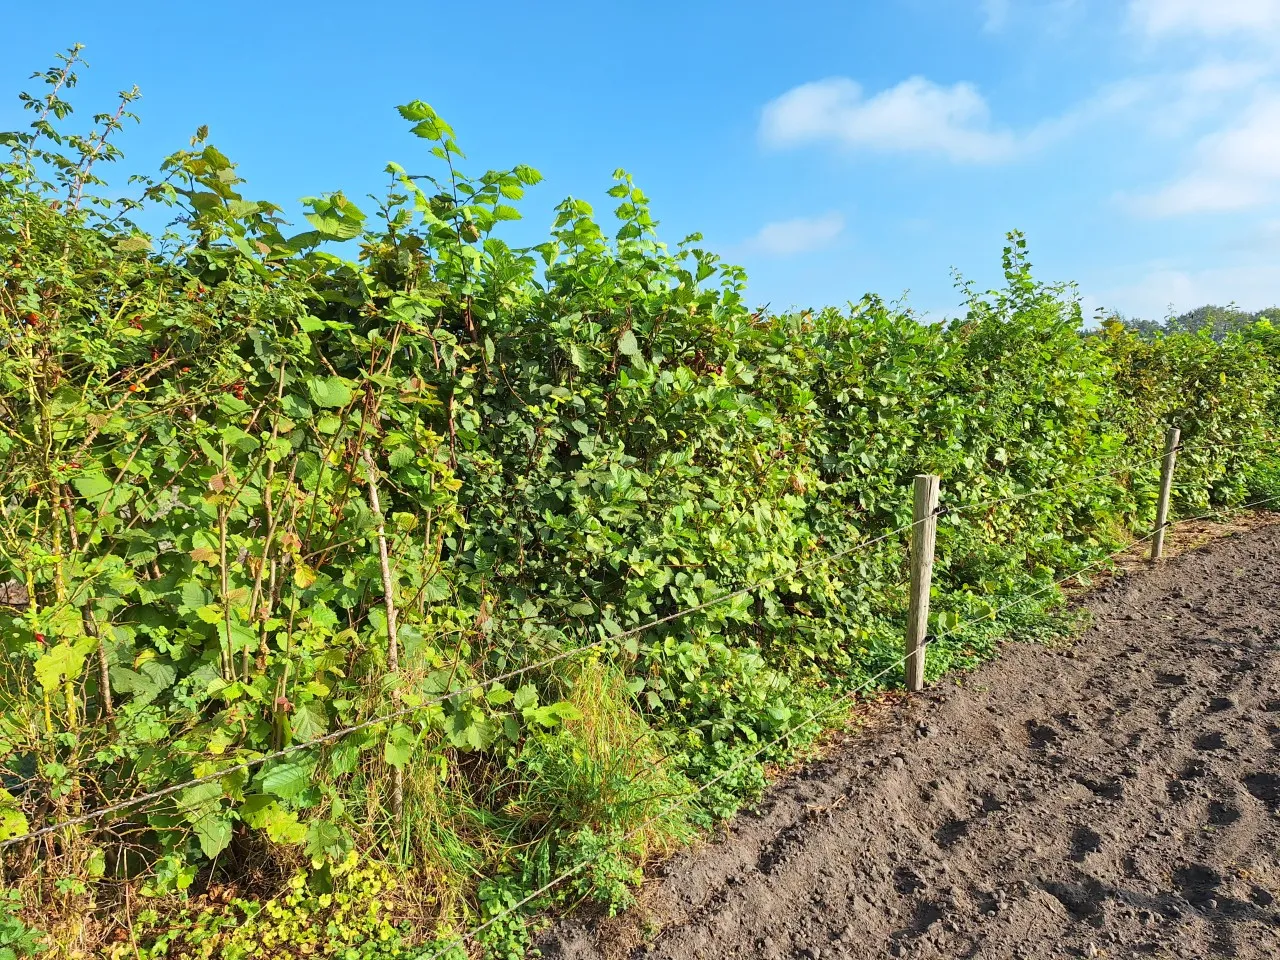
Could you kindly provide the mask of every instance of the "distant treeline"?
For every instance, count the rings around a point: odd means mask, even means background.
[[[1182,333],[1199,334],[1206,330],[1215,341],[1221,342],[1230,334],[1247,328],[1257,322],[1265,320],[1280,325],[1280,307],[1274,306],[1253,313],[1233,306],[1204,305],[1195,309],[1159,321],[1125,317],[1116,313],[1113,317],[1140,336],[1148,339],[1163,334]]]

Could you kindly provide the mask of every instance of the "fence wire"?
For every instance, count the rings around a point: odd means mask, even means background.
[[[905,665],[909,655],[904,655],[874,675],[807,716],[752,752],[740,758],[714,778],[678,798],[622,836],[617,844],[622,845],[732,774],[793,734],[850,702],[889,673]],[[1078,578],[1087,571],[1107,563],[1154,537],[1157,531],[1153,530],[1121,548],[1082,566],[1073,572],[980,617],[971,618],[925,640],[919,648],[922,657],[927,647],[968,627],[997,619],[999,615]],[[464,946],[492,926],[508,918],[589,867],[612,848],[604,848],[560,874],[510,907],[447,943],[424,960],[437,960],[446,953]],[[1280,494],[1248,503],[1184,519],[1179,522],[1193,522],[1235,511],[1254,508],[1280,499]]]
[[[150,804],[193,787],[218,781],[228,776],[249,771],[265,764],[336,742],[346,737],[423,711],[429,708],[546,667],[607,645],[620,643],[660,626],[726,603],[783,579],[794,577],[820,566],[869,549],[912,529],[919,521],[914,521],[844,549],[808,561],[789,570],[773,574],[731,592],[649,621],[636,627],[558,653],[552,656],[470,684],[453,691],[332,731],[328,734],[282,748],[202,776],[196,777],[77,815],[0,842],[0,851],[14,845]]]
[[[872,538],[760,579],[733,591],[646,622],[635,627],[564,651],[543,659],[467,685],[456,690],[330,732],[319,737],[284,747],[199,777],[195,777],[52,823],[0,842],[0,851],[70,828],[143,807],[196,786],[214,782],[308,750],[321,748],[350,736],[420,712],[610,644],[620,643],[650,630],[726,603],[769,585],[876,546],[909,531],[923,520],[914,520]],[[935,514],[958,514],[1051,493],[1125,473],[1163,459],[1162,455],[1124,464],[1114,470],[1076,479],[1064,484],[952,508],[940,506]],[[1018,603],[1032,598],[1125,551],[1121,550],[1098,560],[1066,578],[1019,599]],[[854,695],[906,662],[905,656],[844,696]],[[749,761],[799,728],[792,728],[776,739],[744,759]],[[737,768],[733,766],[702,787],[709,788]],[[1225,509],[1246,509],[1279,497]],[[1159,532],[1154,530],[1133,544],[1142,542]],[[1228,445],[1210,445],[1208,449],[1232,447]],[[1186,520],[1204,519],[1220,512]]]

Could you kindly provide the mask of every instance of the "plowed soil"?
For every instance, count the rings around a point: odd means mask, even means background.
[[[1156,566],[1136,569],[1083,598],[1092,623],[1075,641],[1064,645],[1009,644],[998,661],[918,697],[881,706],[823,760],[784,777],[754,810],[735,819],[722,838],[670,860],[645,889],[640,905],[617,919],[572,919],[551,929],[541,944],[545,957],[761,958],[1014,958],[1113,957],[1276,958],[1280,950],[1280,526],[1263,526],[1203,545]]]

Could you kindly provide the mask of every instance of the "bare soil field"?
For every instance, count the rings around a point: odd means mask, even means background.
[[[1018,958],[1109,957],[1280,958],[1280,526],[1253,522],[1232,530],[1201,524],[1171,538],[1181,555],[1152,568],[1139,563],[1081,599],[1092,623],[1075,641],[1059,645],[1009,644],[998,661],[909,700],[891,698],[878,706],[821,761],[791,772],[719,838],[663,864],[634,910],[611,920],[579,918],[553,926],[540,944],[546,957],[761,958]]]

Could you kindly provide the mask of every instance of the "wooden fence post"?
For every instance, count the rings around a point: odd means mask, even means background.
[[[913,494],[913,521],[910,556],[911,591],[905,642],[906,653],[905,670],[906,687],[909,691],[918,692],[924,689],[925,657],[925,645],[928,632],[931,578],[934,560],[940,484],[939,476],[922,474],[914,477]]]
[[[1151,548],[1150,560],[1155,561],[1162,558],[1164,539],[1168,518],[1173,476],[1180,436],[1180,428],[1171,427],[1166,431],[1164,456],[1163,460],[1155,530]]]

